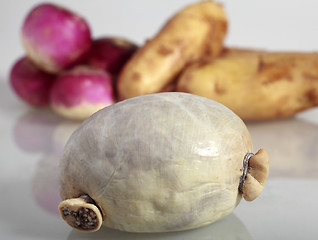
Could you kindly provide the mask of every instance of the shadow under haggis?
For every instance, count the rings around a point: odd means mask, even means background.
[[[67,240],[82,240],[87,239],[94,240],[105,239],[128,240],[185,240],[183,239],[192,240],[196,240],[200,239],[208,240],[213,239],[226,240],[243,239],[247,240],[252,239],[246,228],[239,218],[232,213],[228,216],[216,222],[200,228],[195,229],[176,232],[158,233],[134,233],[124,232],[104,227],[102,227],[99,231],[91,233],[86,233],[75,230],[72,230]]]

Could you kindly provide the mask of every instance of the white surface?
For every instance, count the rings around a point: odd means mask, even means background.
[[[93,234],[84,234],[70,229],[58,216],[56,206],[59,200],[57,178],[57,162],[64,143],[76,124],[60,118],[48,111],[38,111],[31,109],[17,99],[9,87],[7,78],[10,67],[16,59],[24,54],[19,38],[23,18],[33,5],[41,1],[8,1],[0,0],[0,32],[1,36],[0,57],[0,157],[1,161],[0,188],[0,239],[219,239],[318,239],[317,219],[318,215],[317,201],[318,197],[318,107],[289,119],[247,123],[254,142],[254,151],[263,146],[268,152],[271,160],[271,174],[262,195],[252,203],[242,201],[233,214],[221,221],[201,229],[179,233],[159,234],[129,234],[105,229]],[[315,29],[318,24],[317,9],[317,0],[294,1],[272,0],[265,1],[245,0],[229,1],[223,1],[230,20],[229,34],[226,41],[227,45],[262,48],[276,50],[317,51],[318,34]],[[187,0],[159,1],[134,0],[100,1],[57,1],[81,14],[90,22],[94,36],[111,35],[124,36],[140,44],[153,35],[173,12],[192,1]]]

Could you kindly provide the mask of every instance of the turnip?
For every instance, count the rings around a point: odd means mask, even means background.
[[[11,70],[10,75],[10,83],[12,88],[17,95],[25,102],[32,106],[37,107],[43,107],[49,105],[49,92],[54,80],[55,75],[49,74],[41,70],[36,66],[26,57],[22,57],[14,64]]]
[[[211,100],[190,94],[169,92],[135,97],[112,105],[94,114],[77,128],[66,145],[60,165],[60,193],[63,200],[59,206],[60,213],[65,221],[74,228],[87,231],[97,231],[102,224],[108,227],[131,232],[161,232],[183,230],[204,226],[230,214],[240,201],[242,195],[248,201],[254,200],[260,193],[268,174],[268,158],[264,149],[253,155],[250,135],[243,121],[225,106]]]
[[[107,37],[102,37],[104,38],[99,38],[93,41],[91,50],[88,55],[87,61],[90,65],[101,68],[107,71],[114,76],[117,76],[124,65],[129,59],[132,55],[137,49],[137,45],[125,39],[121,38]]]
[[[28,56],[39,66],[46,71],[55,73],[67,68],[82,60],[89,50],[91,46],[91,34],[88,24],[85,19],[79,16],[75,13],[56,5],[48,3],[44,3],[37,6],[29,12],[22,26],[22,41]]]
[[[50,95],[51,105],[54,111],[67,118],[77,120],[83,120],[87,118],[95,112],[105,107],[114,103],[114,92],[112,84],[112,77],[107,73],[105,71],[87,66],[79,66],[62,74],[58,77],[52,87]]]

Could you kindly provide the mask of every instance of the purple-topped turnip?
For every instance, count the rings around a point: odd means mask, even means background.
[[[104,38],[99,38],[93,41],[91,50],[88,55],[88,64],[97,67],[101,68],[105,70],[114,76],[118,75],[124,65],[130,58],[137,49],[137,45],[136,45],[128,40],[122,38],[108,37],[102,37]]]
[[[22,31],[22,41],[28,56],[39,66],[46,71],[55,73],[68,68],[82,60],[86,55],[90,49],[92,40],[89,26],[85,19],[79,16],[75,13],[61,7],[48,3],[40,4],[30,11],[23,24]]]
[[[75,68],[60,75],[55,82],[52,87],[50,95],[52,108],[59,114],[67,118],[77,120],[83,120],[89,117],[90,115],[103,108],[114,103],[114,92],[112,84],[112,76],[103,70],[82,65]]]
[[[41,70],[36,66],[26,57],[22,57],[14,64],[11,70],[10,75],[10,83],[12,88],[17,95],[25,102],[35,107],[43,107],[49,105],[49,95],[50,89],[55,78],[55,75],[47,73]]]

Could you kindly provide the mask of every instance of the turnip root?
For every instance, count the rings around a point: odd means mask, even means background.
[[[64,73],[57,78],[51,90],[50,96],[52,109],[60,115],[73,120],[83,120],[87,118],[95,112],[105,107],[114,103],[114,92],[112,84],[112,77],[104,71],[100,69],[92,68],[88,66],[79,66],[69,71]]]
[[[26,51],[28,56],[42,69],[46,71],[56,73],[68,68],[82,60],[89,50],[91,46],[91,34],[88,24],[85,19],[68,10],[50,3],[45,3],[37,6],[29,12],[22,26],[22,42]]]
[[[227,29],[227,18],[222,6],[212,1],[203,1],[189,5],[178,12],[170,19],[153,39],[149,40],[141,47],[137,51],[125,65],[118,78],[118,95],[120,100],[141,95],[155,93],[164,91],[175,79],[182,69],[188,64],[196,60],[206,57],[213,57],[218,55],[223,48],[223,42]]]
[[[195,228],[209,224],[231,213],[240,201],[242,194],[247,201],[255,199],[263,188],[268,172],[268,158],[264,150],[260,150],[256,155],[250,154],[252,147],[250,135],[243,121],[225,106],[211,100],[202,97],[184,93],[160,93],[136,97],[115,104],[97,112],[84,122],[79,127],[72,135],[65,148],[60,165],[60,193],[63,200],[59,206],[60,213],[65,221],[74,228],[86,231],[97,231],[101,224],[108,227],[131,232],[160,232],[175,231]],[[253,172],[249,168],[249,164],[253,164]]]
[[[41,70],[36,66],[26,57],[22,57],[14,64],[11,70],[10,75],[10,83],[12,88],[17,95],[25,102],[30,105],[34,107],[44,107],[49,105],[49,93],[55,77],[55,75],[49,74]]]
[[[87,58],[87,63],[90,65],[101,68],[108,72],[113,76],[117,76],[126,62],[127,62],[132,55],[137,49],[137,45],[136,45],[131,42],[127,40],[122,38],[108,37],[102,37],[104,38],[99,38],[93,41],[92,46]]]

